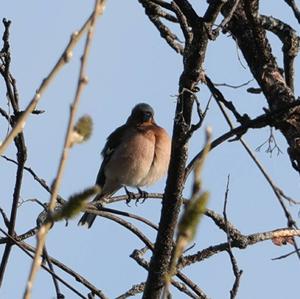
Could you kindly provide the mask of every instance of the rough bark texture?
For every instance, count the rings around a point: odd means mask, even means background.
[[[268,102],[269,108],[271,112],[280,109],[287,109],[286,113],[282,118],[274,120],[275,127],[280,130],[286,139],[289,145],[288,151],[293,167],[300,173],[300,107],[298,106],[288,109],[289,106],[296,101],[295,96],[283,77],[274,57],[264,29],[259,25],[258,10],[258,1],[242,0],[240,3],[227,27],[227,28],[233,36],[242,52],[250,68],[253,75],[260,86]],[[221,10],[225,15],[233,4],[233,0]]]
[[[162,205],[162,209],[157,238],[153,255],[151,259],[149,272],[143,297],[145,299],[155,299],[160,298],[165,276],[168,270],[172,249],[174,233],[182,200],[181,198],[185,180],[185,168],[187,159],[189,130],[191,125],[191,117],[193,105],[195,97],[194,93],[196,85],[204,78],[203,71],[203,65],[209,37],[208,34],[214,21],[223,5],[223,1],[214,1],[207,10],[203,18],[199,17],[187,1],[175,0],[182,13],[186,16],[190,27],[192,28],[192,36],[191,40],[186,42],[183,58],[184,68],[179,81],[179,93],[173,129],[173,139],[171,157],[166,187]]]

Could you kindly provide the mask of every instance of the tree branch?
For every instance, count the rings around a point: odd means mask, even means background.
[[[300,12],[298,7],[297,6],[297,5],[294,0],[284,0],[292,9],[295,16],[298,21],[299,25],[300,23]]]
[[[203,77],[203,64],[209,37],[208,33],[224,2],[222,1],[216,1],[217,3],[210,4],[205,14],[203,19],[198,16],[187,0],[174,0],[178,7],[186,18],[187,22],[192,28],[193,37],[190,43],[185,46],[183,57],[184,68],[179,81],[179,95],[175,115],[175,119],[173,127],[173,131],[171,157],[163,202],[158,234],[156,239],[154,252],[150,262],[148,277],[146,283],[143,299],[159,299],[163,288],[165,276],[168,270],[173,244],[173,236],[182,200],[181,196],[184,184],[185,165],[187,160],[188,141],[186,137],[191,124],[191,116],[194,98],[190,91],[194,91],[196,86]]]
[[[25,109],[18,118],[18,120],[8,135],[5,139],[0,146],[0,155],[2,155],[5,151],[9,145],[17,135],[17,134],[23,130],[25,123],[30,115],[35,109],[37,105],[40,100],[42,95],[56,76],[65,64],[69,62],[72,56],[72,51],[82,37],[84,33],[88,30],[93,19],[94,14],[92,13],[86,21],[79,30],[74,32],[71,36],[70,40],[68,44],[58,60],[46,78],[44,78],[42,82],[38,88],[33,98]]]
[[[236,236],[231,235],[232,240],[231,245],[232,248],[236,248],[243,249],[247,248],[249,246],[278,237],[291,237],[300,236],[300,230],[291,229],[287,228],[278,229],[271,231],[257,233],[246,235],[240,234]],[[182,258],[179,265],[179,269],[183,268],[194,263],[202,261],[214,255],[224,251],[228,251],[228,241],[217,245],[211,246],[196,253],[191,255],[186,256]]]
[[[290,26],[286,24],[280,20],[270,16],[259,15],[259,20],[264,28],[274,33],[280,39],[283,44],[282,51],[283,51],[284,73],[286,82],[293,92],[294,90],[294,61],[299,51],[300,45],[300,39],[297,35],[297,32]]]
[[[11,59],[10,55],[9,30],[11,22],[4,19],[3,22],[5,29],[3,36],[3,40],[4,44],[1,53],[5,55],[4,58],[4,63],[1,69],[1,74],[3,77],[6,84],[6,88],[9,101],[13,108],[13,119],[9,117],[8,121],[11,125],[15,125],[15,121],[18,117],[20,112],[19,109],[19,99],[16,86],[15,85],[16,82],[10,80],[11,76],[10,71],[10,63]],[[17,160],[18,164],[17,168],[15,185],[14,190],[11,210],[8,229],[8,235],[14,235],[16,222],[17,212],[18,205],[20,196],[23,177],[24,167],[27,157],[27,150],[23,133],[22,132],[15,136],[14,137],[14,141],[17,151]],[[12,242],[7,242],[3,253],[1,262],[0,267],[0,287],[1,287],[9,257],[11,252],[12,246]]]
[[[241,0],[238,6],[227,27],[227,28],[237,42],[249,66],[251,71],[261,88],[268,102],[271,112],[281,107],[296,101],[292,91],[288,86],[282,76],[271,50],[271,47],[267,39],[265,30],[260,25],[258,10],[258,1]],[[288,152],[293,167],[300,173],[300,120],[300,107],[290,108],[290,110],[287,114],[279,119],[276,127],[280,130],[285,137],[289,145]],[[229,1],[223,8],[222,13],[226,16],[235,1]]]
[[[53,211],[56,205],[58,192],[61,183],[62,177],[69,151],[71,147],[72,143],[72,134],[74,129],[75,117],[77,109],[79,104],[80,98],[83,88],[87,82],[86,73],[86,64],[94,31],[94,27],[98,16],[103,13],[105,6],[105,0],[96,0],[95,5],[90,23],[89,23],[84,50],[82,55],[77,87],[74,100],[71,106],[68,127],[65,139],[64,147],[62,153],[55,181],[53,186],[48,208],[50,213]],[[37,236],[37,245],[34,260],[33,260],[24,295],[24,299],[30,299],[34,280],[40,265],[40,258],[45,242],[47,234],[53,223],[47,222],[40,227]]]

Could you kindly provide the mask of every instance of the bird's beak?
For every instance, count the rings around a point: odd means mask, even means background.
[[[152,118],[152,114],[150,113],[144,113],[143,116],[143,122],[147,122],[151,120]]]

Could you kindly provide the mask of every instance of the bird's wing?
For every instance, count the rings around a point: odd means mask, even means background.
[[[123,137],[126,131],[127,127],[128,126],[124,125],[119,127],[108,136],[106,143],[101,153],[102,157],[103,155],[103,160],[99,171],[97,176],[96,183],[98,186],[103,187],[105,183],[105,175],[104,171],[107,164],[113,154],[115,150],[121,143],[123,139]]]

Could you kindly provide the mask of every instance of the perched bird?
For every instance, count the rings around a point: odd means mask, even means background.
[[[102,151],[103,161],[97,176],[96,182],[101,188],[101,194],[97,195],[95,200],[111,196],[123,186],[127,192],[126,186],[137,187],[142,196],[143,192],[140,187],[151,185],[160,179],[166,172],[168,168],[170,157],[171,142],[168,133],[154,122],[154,112],[152,107],[145,103],[140,103],[133,108],[130,115],[125,124],[119,127],[108,136],[107,141]],[[78,224],[86,226],[90,228],[95,219],[96,215],[88,213],[84,213]]]

